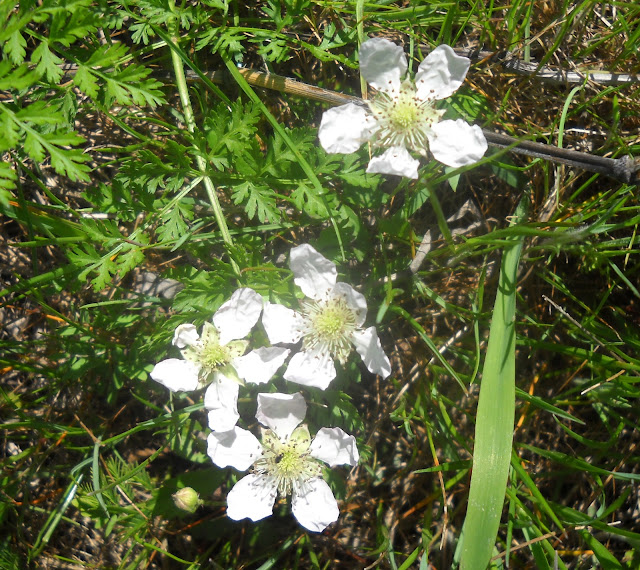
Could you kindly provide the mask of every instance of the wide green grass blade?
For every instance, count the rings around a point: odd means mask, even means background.
[[[522,247],[522,237],[513,237],[513,245],[505,247],[483,372],[477,412],[473,465],[467,513],[463,528],[463,543],[460,565],[463,570],[479,570],[487,568],[495,542],[504,500],[512,448],[515,402],[515,339],[516,276]],[[524,201],[519,205],[515,220],[522,219],[525,208]]]

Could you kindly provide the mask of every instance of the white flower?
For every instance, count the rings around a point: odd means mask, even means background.
[[[335,264],[324,257],[307,243],[291,249],[290,265],[295,277],[294,281],[308,298],[301,303],[302,309],[297,312],[278,304],[267,303],[264,309],[262,321],[271,343],[295,343],[302,339],[302,350],[293,356],[284,375],[285,379],[304,385],[325,389],[336,375],[333,358],[345,363],[354,346],[369,370],[386,378],[391,372],[390,363],[382,348],[374,326],[363,329],[367,308],[364,296],[345,283],[336,283],[337,273]]]
[[[236,521],[245,518],[257,521],[271,515],[277,494],[282,498],[292,495],[292,510],[300,524],[309,530],[319,532],[338,519],[339,511],[337,503],[328,485],[322,477],[322,462],[332,466],[343,464],[356,466],[359,458],[355,438],[339,428],[321,428],[312,442],[307,425],[300,425],[306,413],[306,404],[301,394],[258,394],[258,406],[256,417],[267,429],[263,428],[261,442],[250,432],[238,427],[226,432],[213,432],[208,437],[208,453],[214,463],[220,467],[232,466],[240,470],[253,469],[231,489],[227,498],[227,515]]]
[[[242,288],[235,291],[229,300],[222,305],[214,315],[211,323],[205,323],[200,336],[194,324],[183,324],[176,328],[172,344],[181,349],[182,359],[170,358],[156,364],[150,374],[152,379],[162,384],[172,391],[190,391],[209,385],[204,398],[205,409],[210,410],[208,415],[209,427],[213,430],[230,430],[238,420],[237,402],[239,386],[244,381],[259,384],[268,381],[288,356],[290,350],[277,347],[256,349],[243,356],[248,346],[248,341],[242,339],[248,335],[260,316],[263,305],[263,298],[250,288]]]
[[[469,59],[459,56],[448,45],[440,45],[420,64],[414,81],[404,79],[408,66],[402,47],[382,38],[374,38],[364,42],[360,48],[360,71],[366,81],[378,91],[375,98],[367,102],[370,110],[352,103],[327,110],[323,115],[319,129],[319,141],[328,153],[353,153],[365,142],[370,140],[373,146],[388,149],[382,154],[371,159],[367,172],[403,175],[410,178],[417,178],[418,161],[409,154],[409,150],[426,157],[428,147],[435,159],[451,167],[465,166],[478,161],[487,150],[487,143],[480,126],[470,125],[463,120],[440,120],[445,111],[436,108],[435,102],[450,96],[462,85],[470,64]]]

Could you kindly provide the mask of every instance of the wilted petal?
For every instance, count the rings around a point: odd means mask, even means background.
[[[379,90],[388,91],[398,89],[407,70],[407,60],[403,48],[384,38],[373,38],[366,41],[359,47],[360,73],[370,85]]]
[[[314,478],[307,481],[294,491],[292,499],[292,512],[300,524],[309,530],[315,532],[321,532],[330,524],[338,519],[339,515],[339,508],[331,490],[326,482],[320,478]]]
[[[334,287],[331,293],[331,297],[343,297],[345,300],[349,308],[355,313],[356,319],[356,324],[359,328],[364,323],[367,311],[367,306],[365,297],[350,285],[343,282],[338,282]]]
[[[284,375],[284,379],[303,385],[326,389],[336,375],[335,367],[332,359],[329,353],[322,353],[318,350],[302,351],[297,353],[291,358],[288,368]]]
[[[174,358],[164,360],[155,365],[150,374],[151,378],[163,385],[173,392],[180,391],[189,391],[196,390],[199,386],[199,381],[198,376],[200,368],[199,366],[190,361]]]
[[[409,153],[406,148],[398,146],[394,146],[388,148],[383,154],[372,158],[367,169],[367,173],[376,173],[389,174],[403,176],[414,179],[418,179],[418,171],[419,161],[413,158]]]
[[[268,382],[284,362],[290,352],[289,349],[278,347],[262,347],[252,351],[246,355],[235,359],[232,364],[241,378],[250,383],[261,384]]]
[[[218,431],[210,433],[207,439],[208,446],[207,453],[215,464],[221,468],[231,466],[242,471],[247,470],[262,454],[262,445],[252,433],[239,427],[235,426],[232,430],[222,432]]]
[[[227,496],[227,515],[234,520],[240,520],[244,518],[248,518],[255,522],[271,515],[277,494],[277,486],[274,479],[264,475],[249,474],[236,483]]]
[[[279,304],[267,303],[264,308],[262,322],[269,339],[272,344],[281,343],[293,344],[299,341],[301,337],[302,317],[297,313],[291,309]]]
[[[325,293],[333,287],[336,282],[337,276],[337,270],[335,264],[323,256],[309,244],[302,244],[291,249],[290,256],[290,267],[294,274],[294,281],[306,296],[317,300],[323,297]]]
[[[278,393],[266,394],[268,393],[259,393],[257,399],[258,404],[257,406],[256,419],[265,426],[272,430],[282,439],[286,439],[303,420],[305,416],[307,407],[303,396],[299,393],[290,394]]]
[[[385,378],[389,376],[391,372],[390,362],[383,350],[379,339],[376,332],[375,327],[372,326],[364,330],[355,331],[352,336],[352,339],[355,347],[369,371],[373,373],[378,374]]]
[[[440,45],[431,52],[420,64],[415,79],[418,98],[423,100],[430,99],[442,99],[450,96],[460,87],[464,80],[470,65],[470,60],[462,56],[458,56],[449,45]]]
[[[377,128],[376,122],[365,108],[349,102],[345,105],[329,109],[323,113],[318,133],[319,140],[324,150],[329,153],[354,153],[366,141],[373,135]]]
[[[204,400],[204,407],[209,410],[208,417],[208,424],[210,429],[214,431],[228,431],[233,429],[239,418],[237,407],[237,403],[239,387],[238,383],[219,373],[215,375],[215,380],[210,384],[205,393]]]
[[[323,461],[332,467],[338,465],[347,464],[353,466],[357,465],[359,457],[355,437],[344,432],[341,428],[336,427],[334,428],[321,428],[311,444],[310,450],[310,454],[314,457]]]
[[[177,327],[174,333],[174,337],[172,343],[175,346],[181,349],[194,344],[200,339],[194,324],[182,324]]]
[[[430,150],[436,160],[448,166],[457,167],[473,164],[481,159],[487,150],[487,143],[481,128],[476,125],[470,125],[462,119],[454,120],[445,120],[433,125],[432,132],[428,137]]]
[[[235,291],[229,300],[224,303],[218,310],[213,317],[213,322],[220,334],[220,344],[225,345],[230,341],[246,337],[257,321],[262,310],[263,302],[262,297],[252,289],[248,288],[242,288]]]

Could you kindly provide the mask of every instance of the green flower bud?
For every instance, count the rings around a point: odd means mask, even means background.
[[[175,493],[172,496],[175,506],[180,509],[193,514],[202,503],[197,492],[192,487],[186,487],[179,490]]]

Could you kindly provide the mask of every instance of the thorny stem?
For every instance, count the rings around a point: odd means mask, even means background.
[[[215,187],[212,180],[206,173],[207,167],[206,160],[198,153],[196,153],[196,161],[199,169],[202,174],[205,187],[215,218],[225,244],[231,249],[234,245],[233,238],[231,237],[222,208],[218,199]],[[196,129],[193,110],[190,101],[184,69],[182,61],[176,51],[172,49],[171,55],[177,87],[182,105],[187,129],[192,135]],[[235,273],[240,276],[240,270],[232,255],[229,254],[230,261]],[[179,42],[179,36],[175,28],[172,39],[177,46]],[[173,26],[177,27],[177,22],[174,22]]]

